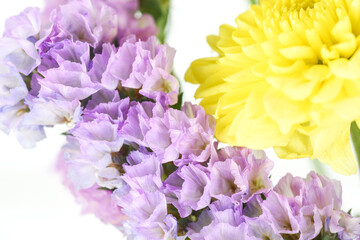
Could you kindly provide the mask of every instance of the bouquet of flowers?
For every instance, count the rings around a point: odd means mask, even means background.
[[[355,148],[359,151],[360,135],[357,125],[360,119],[360,84],[357,67],[358,31],[360,4],[354,0],[345,1],[327,0],[314,1],[264,0],[236,18],[236,27],[225,25],[221,27],[219,36],[209,36],[209,44],[220,56],[195,60],[184,77],[187,81],[200,84],[195,97],[202,98],[201,106],[183,101],[179,82],[172,70],[175,50],[164,43],[164,29],[169,8],[169,1],[105,0],[63,0],[49,2],[43,11],[37,8],[29,8],[6,21],[4,34],[0,41],[0,128],[8,134],[11,130],[24,147],[32,147],[45,136],[45,128],[64,123],[69,127],[63,134],[67,141],[59,154],[57,168],[63,177],[63,181],[87,212],[93,213],[104,222],[114,225],[130,239],[303,239],[360,239],[360,218],[342,210],[341,183],[311,171],[305,179],[286,174],[277,184],[272,183],[270,174],[273,164],[262,149],[273,147],[280,158],[318,158],[336,171],[345,174],[356,174],[357,166],[350,144],[350,125]],[[333,25],[324,28],[327,22]]]

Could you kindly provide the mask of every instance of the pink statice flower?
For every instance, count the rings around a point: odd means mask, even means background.
[[[115,203],[112,197],[112,191],[104,189],[100,189],[99,185],[95,184],[89,188],[78,190],[70,180],[66,177],[68,173],[69,169],[68,162],[64,159],[67,154],[71,154],[71,149],[64,148],[62,152],[59,155],[56,167],[58,172],[61,173],[63,179],[63,183],[71,192],[74,196],[76,200],[82,207],[82,213],[87,214],[93,214],[106,224],[111,224],[117,227],[123,226],[121,225],[127,218],[122,212],[121,208],[117,205]]]

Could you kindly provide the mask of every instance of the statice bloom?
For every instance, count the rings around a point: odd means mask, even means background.
[[[61,173],[63,179],[63,183],[71,192],[74,196],[76,200],[82,207],[82,214],[93,214],[105,223],[114,225],[114,226],[118,227],[122,226],[122,224],[127,218],[122,212],[120,207],[116,205],[112,198],[112,191],[106,190],[105,189],[99,190],[100,186],[96,185],[96,184],[89,188],[80,190],[77,190],[74,185],[71,181],[67,176],[69,172],[69,163],[65,159],[70,154],[75,154],[76,150],[71,146],[67,145],[59,155],[56,166],[58,172]]]
[[[79,147],[81,151],[80,162],[87,163],[81,165],[86,168],[90,166],[94,169],[96,176],[95,180],[98,185],[112,189],[120,186],[124,183],[120,178],[119,172],[117,168],[121,164],[120,159],[117,158],[117,154],[120,150],[123,144],[123,138],[119,135],[117,133],[118,124],[123,121],[129,107],[129,98],[116,102],[100,103],[93,109],[84,111],[82,118],[70,132],[79,143]]]
[[[190,238],[195,240],[206,239],[212,240],[219,239],[257,239],[248,236],[248,227],[244,220],[242,216],[241,207],[236,206],[232,204],[228,199],[223,201],[215,201],[210,205],[208,210],[204,211],[199,218],[200,222],[190,224],[189,235]]]
[[[0,64],[0,108],[7,106],[12,106],[16,104],[25,98],[28,94],[28,90],[24,81],[21,76],[16,69],[16,67],[10,63],[1,61]]]
[[[137,221],[134,227],[140,236],[142,235],[145,236],[152,231],[154,232],[149,237],[155,239],[162,239],[165,233],[161,229],[161,224],[165,225],[165,221],[167,213],[167,208],[165,196],[161,192],[157,191],[152,192],[148,191],[138,190],[132,189],[126,193],[123,192],[123,189],[119,190],[120,189],[114,191],[114,197],[117,204],[123,207],[124,213],[128,216],[134,221]],[[155,236],[156,233],[162,233],[162,236]],[[154,227],[160,228],[159,230],[155,230]]]
[[[216,201],[211,203],[207,210],[203,211],[199,217],[196,223],[189,224],[189,237],[192,239],[214,239],[215,233],[214,229],[218,229],[223,234],[238,233],[240,239],[313,239],[320,237],[335,239],[360,239],[360,222],[359,218],[354,218],[349,214],[340,210],[341,204],[341,189],[339,182],[323,177],[311,172],[305,179],[294,177],[289,174],[282,178],[276,186],[268,192],[263,193],[252,198],[247,202],[243,200],[240,204],[234,201],[230,198],[222,196]],[[241,232],[237,232],[237,228],[242,228]]]
[[[209,158],[213,145],[213,139],[214,119],[210,116],[206,115],[201,107],[188,103],[184,103],[182,109],[178,110],[170,108],[166,109],[162,108],[160,104],[142,103],[143,108],[137,108],[141,111],[141,115],[135,111],[129,115],[138,118],[137,121],[131,120],[119,131],[131,140],[144,145],[152,149],[159,157],[163,163],[172,162],[179,166],[192,162],[204,162]],[[134,137],[134,132],[139,133]]]
[[[213,144],[214,136],[215,120],[204,112],[202,107],[187,102],[182,105],[181,111],[178,111],[171,109],[166,112],[164,119],[165,126],[169,129],[170,137],[173,148],[181,155],[181,159],[174,162],[177,166],[190,162],[205,162],[210,156],[211,152],[214,148]]]
[[[164,192],[167,193],[167,197],[168,201],[174,205],[178,210],[181,217],[186,217],[190,215],[192,210],[196,211],[204,208],[209,205],[211,201],[210,192],[210,183],[209,172],[204,166],[198,165],[189,164],[180,168],[169,176],[169,177],[164,183]]]
[[[39,37],[40,29],[41,25],[40,14],[40,9],[36,8],[27,8],[21,13],[8,19],[5,24],[5,29],[3,37],[0,40],[0,60],[13,64],[20,73],[27,75],[31,73],[40,63],[40,57],[36,50],[35,43]]]
[[[213,154],[210,160],[211,167],[210,165],[211,196],[215,198],[229,197],[236,202],[246,202],[256,194],[265,193],[273,186],[269,178],[270,172],[273,166],[273,162],[267,158],[264,154],[258,151],[252,151],[246,148],[230,147],[222,148],[218,153]]]
[[[179,87],[177,79],[173,76],[171,74],[175,50],[166,45],[159,45],[155,37],[151,37],[146,41],[137,41],[133,38],[128,39],[117,51],[117,52],[110,57],[106,73],[106,77],[101,78],[103,86],[109,89],[114,89],[120,85],[127,88],[140,89],[139,93],[148,98],[165,103],[165,105],[172,105],[177,102]]]
[[[325,228],[327,219],[332,219],[336,213],[340,211],[341,205],[341,187],[339,182],[320,176],[313,172],[310,172],[306,179],[297,178],[288,174],[281,179],[278,184],[274,187],[274,191],[269,193],[268,197],[261,205],[264,213],[270,221],[278,233],[294,234],[299,236],[299,239],[313,239]],[[337,233],[345,229],[336,230],[332,229],[331,233]],[[346,229],[344,234],[347,234]]]
[[[120,44],[122,38],[132,34],[136,35],[136,38],[144,40],[158,32],[152,17],[146,14],[139,17],[135,17],[137,9],[137,1],[118,1],[96,0],[75,0],[73,1],[62,1],[63,4],[59,6],[50,13],[47,9],[44,15],[50,15],[52,25],[47,35],[43,37],[41,42],[38,43],[41,52],[45,52],[57,42],[67,38],[73,41],[78,40],[89,43],[95,50],[101,50],[102,43],[116,42]]]
[[[26,124],[25,120],[28,116],[29,109],[24,103],[24,98],[28,95],[28,90],[24,81],[14,65],[9,62],[0,61],[0,129],[9,135],[12,130],[23,147],[30,148],[34,146],[34,143],[44,138],[45,136],[43,128],[39,126],[34,126]]]
[[[140,103],[136,102],[129,109],[127,119],[119,128],[119,133],[125,140],[129,144],[133,143],[144,146],[149,146],[145,141],[145,136],[150,129],[149,121],[153,117],[154,111],[156,104],[151,102],[144,102]],[[162,138],[158,138],[160,142],[164,140]]]

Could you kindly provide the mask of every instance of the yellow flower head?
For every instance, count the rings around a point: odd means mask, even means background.
[[[221,141],[234,145],[238,145],[258,149],[273,147],[280,158],[300,158],[305,157],[318,158],[338,172],[347,175],[356,173],[357,169],[350,142],[350,126],[352,121],[360,122],[360,0],[262,0],[259,5],[252,5],[248,11],[238,16],[235,27],[227,25],[220,26],[219,36],[208,36],[209,45],[220,55],[216,57],[198,59],[192,63],[185,76],[186,81],[200,84],[194,97],[203,99],[201,104],[209,114],[214,114],[217,120],[216,137]]]

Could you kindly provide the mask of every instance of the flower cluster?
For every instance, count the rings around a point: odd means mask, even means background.
[[[162,94],[166,100],[173,101],[172,91],[176,91],[175,86],[171,81],[176,82],[174,78],[167,75],[171,64],[164,66],[156,62],[162,60],[162,56],[158,56],[172,51],[162,50],[168,47],[157,47],[154,39],[143,42],[156,33],[157,29],[151,16],[146,14],[139,16],[138,12],[138,4],[136,0],[127,1],[121,0],[112,1],[102,0],[77,0],[73,1],[61,1],[62,5],[51,11],[40,12],[39,8],[28,8],[18,15],[10,18],[6,21],[4,34],[0,41],[0,129],[8,133],[12,130],[24,147],[33,147],[35,143],[45,137],[44,127],[62,123],[72,124],[80,120],[84,105],[90,97],[102,89],[108,89],[107,76],[111,76],[112,82],[124,76],[112,75],[116,66],[112,65],[118,57],[129,58],[129,63],[137,61],[136,57],[150,55],[146,65],[140,66],[136,71],[144,71],[148,74],[152,74],[152,78],[167,79],[166,86],[171,96],[167,98],[167,94]],[[159,81],[149,84],[140,79],[144,92],[160,86],[156,85]],[[133,66],[124,66],[124,70]],[[156,93],[149,97],[158,97]],[[139,83],[136,88],[142,87]],[[158,58],[153,61],[153,56]]]
[[[339,182],[311,173],[304,179],[287,175],[274,187],[269,176],[274,163],[266,157],[263,151],[237,147],[220,147],[214,136],[215,119],[206,113],[202,107],[188,103],[181,104],[178,80],[171,74],[175,51],[167,45],[160,45],[153,34],[157,31],[149,15],[139,15],[137,1],[129,0],[60,0],[61,5],[54,10],[40,13],[39,9],[30,8],[7,21],[4,37],[0,39],[1,46],[0,55],[0,128],[7,132],[14,130],[23,146],[30,147],[44,136],[44,127],[67,122],[70,128],[65,134],[68,140],[59,157],[58,168],[64,177],[64,181],[87,212],[92,212],[103,221],[117,227],[131,239],[322,239],[360,239],[360,220],[341,210],[341,187]]]
[[[203,58],[193,62],[186,74],[185,79],[190,82],[201,84],[194,97],[203,99],[201,104],[209,114],[214,114],[217,120],[216,136],[220,141],[235,145],[258,149],[273,147],[279,157],[289,159],[310,157],[317,158],[331,167],[334,171],[347,175],[356,173],[357,166],[350,144],[350,124],[355,121],[360,127],[360,94],[359,67],[360,62],[358,38],[360,33],[358,13],[360,6],[356,0],[343,1],[329,0],[264,0],[258,5],[252,5],[249,10],[239,15],[236,20],[236,26],[224,25],[220,27],[219,36],[209,36],[208,41],[211,47],[218,53],[218,57]]]

